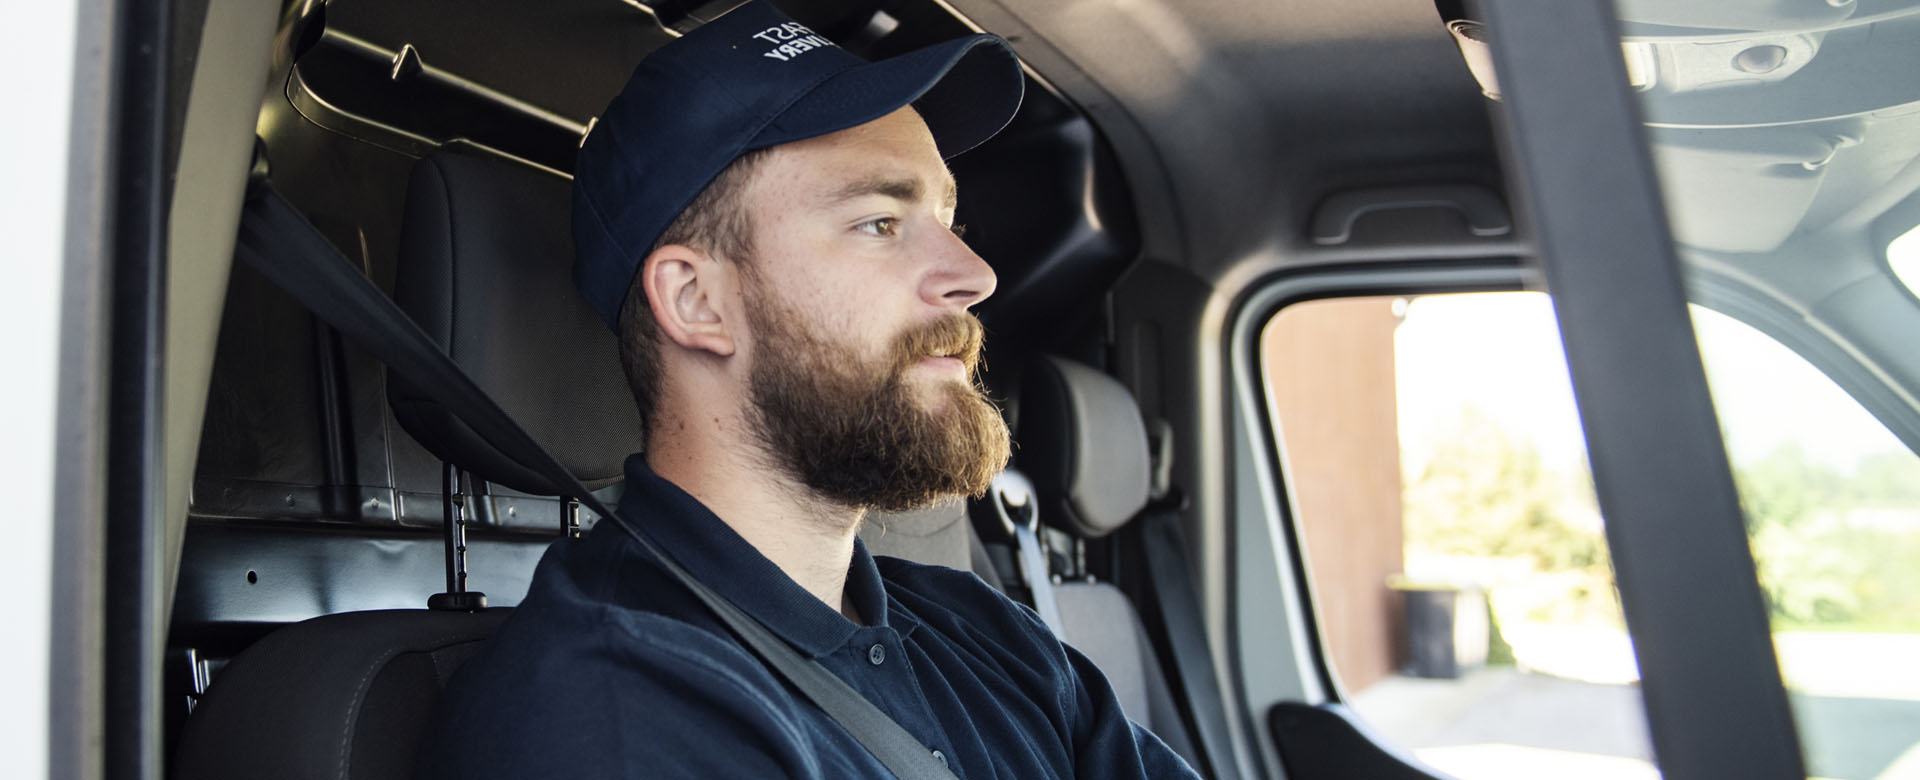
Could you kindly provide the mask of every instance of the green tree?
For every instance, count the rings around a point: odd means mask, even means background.
[[[1863,458],[1853,477],[1848,483],[1849,497],[1855,504],[1865,506],[1900,506],[1920,508],[1920,459],[1910,452],[1886,451]]]
[[[1803,448],[1796,442],[1788,442],[1753,463],[1734,468],[1734,476],[1750,535],[1770,527],[1799,528],[1821,509],[1834,506],[1846,490],[1846,481],[1833,469],[1810,462]]]
[[[1580,468],[1576,476],[1549,468],[1536,448],[1475,407],[1466,406],[1454,426],[1422,463],[1412,463],[1405,479],[1406,539],[1409,559],[1428,556],[1489,560],[1521,561],[1532,574],[1538,592],[1542,582],[1551,593],[1529,599],[1529,611],[1551,611],[1557,618],[1602,615],[1617,620],[1618,610],[1604,538],[1596,524],[1574,522],[1570,510],[1582,508],[1591,515],[1591,488]]]
[[[1851,473],[1844,473],[1830,465],[1813,462],[1797,443],[1786,443],[1756,461],[1735,467],[1734,475],[1746,519],[1759,580],[1776,623],[1794,626],[1865,626],[1894,630],[1920,630],[1920,568],[1913,565],[1920,550],[1920,531],[1899,525],[1856,522],[1856,516],[1864,511],[1920,512],[1920,460],[1906,452],[1886,452],[1863,458]]]

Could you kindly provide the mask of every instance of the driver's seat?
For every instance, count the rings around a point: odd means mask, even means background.
[[[415,752],[436,700],[453,671],[489,638],[510,611],[493,609],[476,613],[417,610],[385,610],[328,615],[288,626],[264,637],[226,667],[187,720],[174,776],[187,780],[233,780],[267,778],[282,780],[400,780],[411,776]]]

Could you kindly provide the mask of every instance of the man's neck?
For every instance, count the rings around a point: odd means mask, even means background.
[[[704,436],[674,436],[650,443],[647,455],[650,467],[703,504],[794,581],[824,603],[857,622],[863,622],[845,598],[845,584],[862,512],[815,498],[779,470],[765,465],[766,458],[742,446],[722,446],[721,438]]]

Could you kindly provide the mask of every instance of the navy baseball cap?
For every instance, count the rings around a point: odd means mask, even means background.
[[[1023,96],[1024,77],[1011,47],[997,35],[970,35],[879,62],[866,62],[760,0],[754,0],[648,54],[587,136],[577,158],[573,188],[574,282],[610,328],[614,328],[630,284],[665,227],[730,163],[745,152],[823,135],[869,122],[911,104],[926,122],[943,157],[950,158],[990,138],[1010,121]]]

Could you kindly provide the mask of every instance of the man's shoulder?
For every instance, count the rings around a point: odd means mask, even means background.
[[[693,755],[729,738],[800,732],[793,703],[769,671],[728,636],[662,611],[603,604],[552,609],[535,599],[522,604],[483,649],[457,671],[439,702],[435,722],[422,746],[421,777],[549,777],[560,766],[589,776],[632,765],[654,751],[679,751],[689,768],[714,757]]]
[[[742,691],[768,690],[773,681],[768,670],[735,641],[727,631],[679,585],[647,562],[607,556],[601,546],[582,541],[557,543],[543,559],[527,595],[488,643],[449,683],[448,701],[460,709],[575,707],[605,699],[604,706],[615,706],[621,686],[646,685],[644,678],[679,679],[698,677],[711,686]]]
[[[754,669],[758,664],[735,664],[735,660],[752,661],[719,627],[701,619],[705,613],[687,609],[674,599],[636,601],[594,593],[581,582],[558,573],[536,580],[533,588],[473,662],[477,672],[496,665],[533,669],[555,664],[578,670],[604,665],[627,673],[642,673],[660,666],[675,668],[682,664],[697,664],[700,668],[723,672],[739,665]]]
[[[475,661],[541,666],[552,660],[572,665],[607,664],[629,674],[661,669],[678,672],[688,666],[718,674],[735,675],[764,670],[687,590],[652,563],[617,551],[612,555],[603,540],[575,540],[554,545],[539,568],[527,595],[492,639],[485,655]]]

